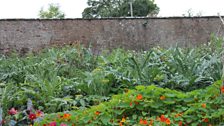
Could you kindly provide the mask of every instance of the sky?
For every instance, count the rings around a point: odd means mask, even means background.
[[[45,10],[46,9],[50,3],[56,3],[60,5],[60,9],[65,13],[67,19],[68,18],[81,18],[82,16],[82,12],[87,6],[86,2],[88,1],[86,0],[0,0],[0,17],[1,19],[22,18],[38,18],[38,14],[42,6]],[[214,16],[218,13],[219,13],[224,16],[224,0],[155,0],[155,2],[159,7],[160,8],[159,17],[181,16],[186,15],[184,16],[188,16],[188,12],[196,16],[196,15],[207,16]]]

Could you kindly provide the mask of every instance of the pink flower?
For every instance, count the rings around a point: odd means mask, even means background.
[[[8,113],[11,115],[13,115],[17,114],[17,110],[15,108],[11,108]]]
[[[32,113],[29,114],[29,119],[32,120],[36,119],[36,117],[37,119],[36,114]]]
[[[62,124],[59,125],[61,126],[67,126],[67,125],[62,123]]]
[[[48,125],[51,126],[56,126],[56,122],[52,122]]]
[[[0,123],[0,126],[6,123],[6,120],[3,119]]]

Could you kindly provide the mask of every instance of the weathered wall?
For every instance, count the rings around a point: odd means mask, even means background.
[[[20,19],[16,19],[0,20],[0,50],[15,49],[19,51],[38,50],[44,47],[54,44],[66,44],[73,43],[79,41],[85,45],[89,45],[91,43],[94,49],[97,50],[105,49],[106,48],[111,49],[119,47],[123,47],[129,49],[144,50],[156,45],[166,46],[174,45],[177,43],[181,46],[187,46],[196,45],[208,42],[212,33],[218,34],[220,36],[224,36],[224,28],[222,27],[220,19],[217,17],[198,17],[188,18],[174,17],[172,18],[141,18],[129,19],[125,18],[109,19],[97,19],[93,20],[75,19],[53,20]]]

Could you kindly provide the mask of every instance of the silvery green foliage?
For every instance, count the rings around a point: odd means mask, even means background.
[[[17,122],[14,120],[10,120],[9,125],[10,126],[15,126]]]
[[[33,121],[37,122],[41,122],[43,119],[43,117],[39,117]]]
[[[0,108],[0,126],[2,126],[3,119],[2,115],[3,117],[3,111],[1,107]]]
[[[30,98],[28,98],[27,105],[27,109],[28,111],[32,111],[33,110],[33,106],[32,102]]]

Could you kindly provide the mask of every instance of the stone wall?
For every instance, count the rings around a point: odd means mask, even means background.
[[[217,17],[172,17],[168,18],[120,18],[98,19],[89,20],[87,19],[74,19],[52,20],[28,19],[4,19],[0,20],[0,51],[15,49],[18,51],[25,51],[38,50],[55,44],[59,45],[64,44],[68,44],[80,42],[85,45],[91,44],[94,50],[109,49],[117,48],[119,47],[129,49],[141,50],[145,50],[151,47],[158,45],[166,47],[173,46],[177,44],[180,46],[193,46],[204,43],[208,42],[212,33],[213,33],[219,36],[224,36],[224,29],[219,18]]]

